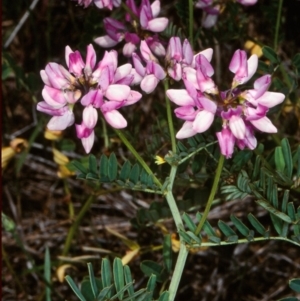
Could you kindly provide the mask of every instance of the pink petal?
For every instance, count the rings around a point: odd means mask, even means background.
[[[203,110],[203,111],[198,112],[198,113],[193,123],[193,128],[197,133],[201,133],[206,131],[211,125],[214,119],[214,114],[208,111]]]
[[[60,131],[64,130],[68,127],[72,125],[74,122],[75,121],[73,112],[69,110],[65,112],[66,113],[62,116],[53,116],[50,120],[47,125],[47,128],[50,130],[60,130]]]
[[[285,95],[281,93],[275,92],[268,92],[268,91],[264,93],[260,98],[256,99],[257,103],[258,103],[266,107],[271,108],[283,102],[285,98]]]
[[[135,70],[139,75],[143,77],[145,75],[146,69],[142,64],[140,57],[135,53],[133,53],[132,56],[133,62],[135,69]]]
[[[154,1],[151,5],[151,9],[153,17],[157,17],[159,13],[161,8],[160,7],[160,2],[161,1],[158,0]]]
[[[185,107],[180,107],[174,110],[176,117],[187,121],[194,121],[195,118],[198,112],[196,111],[195,110],[193,106],[183,106]]]
[[[140,100],[142,96],[142,94],[136,91],[132,90],[131,90],[126,102],[125,102],[124,106],[132,105],[133,104]]]
[[[96,108],[100,108],[103,103],[103,95],[101,90],[99,89],[94,89],[96,90],[91,90],[86,94],[82,97],[81,102],[81,103],[83,106],[87,106],[91,104]]]
[[[146,76],[145,76],[141,82],[141,89],[148,94],[152,92],[156,87],[159,81],[156,77],[155,75],[151,74]]]
[[[59,108],[63,106],[67,103],[67,101],[62,91],[48,86],[44,86],[44,88],[42,91],[42,95],[46,103],[54,108]]]
[[[207,14],[203,20],[202,22],[202,26],[205,28],[209,28],[213,27],[216,23],[218,18],[218,15],[214,14]]]
[[[221,132],[217,132],[216,134],[219,142],[221,152],[227,159],[232,157],[233,152],[234,150],[235,138],[230,130],[226,127],[224,128],[223,128]]]
[[[171,101],[180,106],[194,106],[195,104],[194,100],[193,99],[185,89],[170,89],[165,92]]]
[[[95,138],[95,134],[93,130],[88,137],[85,137],[81,138],[81,141],[86,153],[89,154],[93,146]]]
[[[94,38],[94,42],[104,48],[109,48],[114,46],[118,44],[120,42],[118,41],[117,41],[111,38],[110,36],[106,35],[104,36],[99,37],[95,39]]]
[[[277,129],[267,117],[263,117],[263,118],[256,120],[250,120],[250,121],[254,127],[258,129],[263,132],[270,133],[277,133]]]
[[[147,30],[148,29],[153,32],[162,32],[167,27],[168,23],[168,19],[163,17],[159,18],[152,19],[151,21],[148,22]]]
[[[192,48],[188,40],[186,38],[183,43],[183,54],[184,62],[188,64],[189,65],[191,65],[193,60],[193,56],[194,56]]]
[[[127,57],[131,57],[134,51],[136,51],[137,48],[136,45],[130,42],[126,43],[125,44],[123,47],[123,55]]]
[[[117,68],[117,69],[114,76],[114,81],[117,82],[125,77],[130,74],[132,69],[132,65],[128,63],[126,64],[125,64]]]
[[[186,121],[183,125],[181,129],[177,132],[176,137],[178,139],[182,139],[191,137],[197,134],[197,130],[196,132],[193,127],[193,122],[189,121]]]
[[[65,57],[66,63],[69,69],[69,55],[74,52],[72,50],[68,45],[65,47]]]
[[[131,90],[129,86],[124,85],[114,84],[115,85],[110,85],[107,89],[105,95],[109,100],[118,101],[126,100],[128,98],[130,91]]]
[[[87,50],[86,63],[85,69],[89,76],[92,72],[92,70],[95,66],[96,62],[96,54],[94,49],[91,43],[87,46]]]
[[[238,139],[244,139],[246,131],[246,127],[244,122],[242,118],[238,116],[234,115],[229,119],[229,125],[230,129],[235,137]]]
[[[105,113],[104,112],[104,117],[107,122],[114,128],[119,129],[124,128],[127,126],[127,122],[125,118],[116,110],[111,110],[113,111],[109,111]]]
[[[84,124],[87,128],[92,129],[95,127],[98,120],[98,114],[96,109],[91,105],[90,105],[86,107],[85,107],[83,111],[83,117],[82,119]]]

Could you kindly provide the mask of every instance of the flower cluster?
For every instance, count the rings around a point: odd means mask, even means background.
[[[190,44],[186,38],[182,44],[179,37],[171,37],[168,44],[165,57],[159,59],[153,54],[146,41],[141,41],[140,48],[141,58],[135,51],[132,55],[133,63],[136,71],[140,78],[141,89],[147,93],[151,93],[156,87],[160,80],[162,80],[168,75],[172,80],[178,81],[182,79],[182,75],[185,73],[189,74],[195,71],[195,67],[200,58],[200,53],[210,61],[212,56],[212,49],[207,49],[194,55]],[[193,74],[188,76],[192,78]],[[145,62],[146,66],[144,66],[143,61]]]
[[[78,2],[78,4],[84,6],[85,8],[92,4],[93,2],[99,9],[107,8],[112,11],[113,7],[119,7],[121,3],[121,0],[74,0]]]
[[[105,52],[103,59],[97,64],[95,51],[92,45],[88,45],[85,63],[79,51],[73,52],[69,46],[66,46],[65,57],[68,70],[61,65],[54,63],[49,63],[44,70],[41,71],[41,76],[45,85],[42,91],[43,100],[37,104],[37,109],[52,116],[47,126],[51,130],[63,130],[75,123],[74,107],[80,102],[83,108],[82,113],[82,122],[76,126],[77,137],[81,139],[86,152],[89,153],[94,143],[95,136],[94,131],[98,118],[98,111],[100,111],[107,122],[113,127],[118,129],[127,127],[127,121],[118,111],[121,107],[130,105],[140,100],[141,96],[139,92],[132,90],[129,86],[135,83],[137,76],[135,71],[131,64],[126,64],[118,67],[118,61],[116,51]]]
[[[198,0],[195,5],[196,8],[201,8],[204,12],[203,16],[202,25],[203,27],[208,28],[212,27],[216,24],[218,16],[221,12],[222,9],[220,4],[215,4],[214,2],[216,1],[212,0]],[[256,4],[257,0],[235,0],[239,3],[245,6],[250,6]]]
[[[181,106],[175,110],[175,116],[186,121],[175,137],[179,139],[187,138],[199,133],[206,131],[212,124],[216,115],[222,119],[222,130],[217,135],[222,154],[229,158],[232,156],[235,144],[241,149],[247,148],[254,149],[257,143],[254,133],[254,129],[269,133],[273,133],[278,132],[276,128],[266,116],[269,109],[283,102],[285,96],[281,93],[267,91],[271,83],[271,75],[265,75],[255,80],[253,89],[246,90],[242,90],[238,87],[245,83],[253,76],[256,71],[258,63],[258,59],[256,55],[252,55],[247,61],[247,55],[245,51],[237,50],[233,56],[228,69],[235,74],[230,89],[226,91],[220,91],[214,82],[211,77],[214,73],[210,60],[209,52],[200,53],[195,59],[195,66],[188,67],[184,68],[183,79],[186,89],[170,89],[166,92],[171,101]]]
[[[93,41],[102,47],[107,48],[112,47],[124,40],[125,44],[123,48],[123,54],[129,58],[143,39],[149,46],[156,55],[165,55],[163,46],[156,33],[162,32],[168,26],[168,19],[164,17],[157,17],[160,11],[160,0],[155,0],[151,5],[149,0],[142,0],[140,6],[137,7],[134,0],[127,0],[126,4],[132,13],[126,15],[126,26],[124,23],[108,17],[104,19],[104,27],[106,31],[106,35],[97,38]],[[148,31],[155,33],[152,37],[148,37]]]

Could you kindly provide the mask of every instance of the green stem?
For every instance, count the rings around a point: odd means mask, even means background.
[[[167,188],[167,193],[165,196],[167,200],[168,204],[172,214],[172,216],[176,225],[177,231],[181,230],[183,229],[183,225],[182,218],[172,192],[174,182],[177,170],[177,166],[172,166],[171,169],[169,179],[169,184]]]
[[[250,241],[246,239],[240,239],[234,242],[232,242],[222,241],[218,244],[207,242],[202,242],[201,245],[197,244],[190,245],[191,248],[208,247],[213,247],[235,244],[242,244],[256,242],[261,241],[278,240],[288,242],[293,244],[297,246],[300,246],[300,244],[286,237],[256,237],[258,238],[254,238]]]
[[[180,237],[180,248],[175,267],[169,288],[169,301],[173,301],[175,298],[186,261],[188,253],[188,251],[183,240]],[[175,200],[172,191],[175,178],[177,170],[177,166],[172,166],[171,169],[169,179],[169,184],[167,188],[168,191],[166,195],[166,198],[174,220],[176,225],[177,231],[181,230],[184,228],[181,216]]]
[[[203,214],[195,232],[195,235],[199,235],[200,232],[207,218],[209,212],[216,193],[217,191],[224,162],[224,157],[225,156],[221,155],[220,156],[217,168],[216,173],[213,184],[211,192],[206,206]]]
[[[178,288],[179,284],[185,265],[188,253],[188,251],[183,241],[181,241],[179,253],[177,258],[176,265],[174,271],[169,288],[169,297],[168,301],[173,301],[175,298]]]
[[[191,153],[179,161],[178,164],[179,165],[183,163],[188,160],[196,154],[202,150],[207,148],[208,147],[217,143],[219,141],[215,141],[213,142],[212,142],[201,147],[200,147],[196,150]]]
[[[193,28],[194,23],[193,12],[194,6],[194,2],[193,0],[189,0],[189,41],[192,47],[194,46]]]
[[[106,121],[102,118],[101,119],[102,123],[103,135],[104,141],[104,145],[106,149],[109,148],[109,143],[107,131]]]
[[[68,254],[72,241],[73,238],[77,230],[82,219],[88,210],[95,199],[95,195],[91,195],[85,203],[83,207],[81,209],[75,220],[71,226],[68,233],[65,243],[64,248],[62,254],[62,256],[66,256]]]
[[[281,17],[282,12],[282,8],[283,0],[279,0],[277,16],[277,18],[275,32],[274,43],[274,47],[275,51],[277,51],[278,43],[279,32]]]
[[[69,215],[70,220],[71,218],[71,221],[74,217],[74,206],[72,201],[71,194],[68,184],[67,180],[65,179],[63,179],[65,194],[66,192],[66,196],[68,199]]]
[[[161,189],[162,185],[160,182],[149,167],[144,160],[138,153],[132,145],[121,131],[117,129],[114,129],[117,134],[122,141],[126,146],[128,149],[135,157],[148,174],[152,176],[155,183],[156,183]]]
[[[167,91],[169,87],[169,82],[167,78],[164,82],[165,98],[166,101],[167,117],[169,129],[171,140],[172,147],[172,151],[175,155],[176,151],[176,144],[174,128],[172,116],[171,107],[170,101],[166,94],[166,90]]]

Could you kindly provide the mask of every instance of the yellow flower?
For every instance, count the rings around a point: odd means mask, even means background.
[[[69,160],[67,156],[66,156],[61,152],[54,148],[52,149],[53,153],[53,157],[54,161],[55,162],[59,165],[57,174],[59,178],[65,178],[71,176],[75,174],[74,172],[69,170],[66,165],[69,163]]]
[[[258,57],[259,58],[263,55],[262,48],[262,47],[257,44],[256,44],[252,41],[248,40],[248,42],[247,40],[244,46],[245,49],[250,51],[252,55],[253,54],[256,54]]]
[[[155,155],[155,162],[158,166],[159,165],[166,163],[166,160],[165,162],[164,158],[161,157],[157,155],[156,157]]]
[[[18,153],[19,153],[28,147],[28,144],[26,140],[21,138],[15,138],[10,142],[10,146],[8,147],[2,147],[1,163],[2,171],[5,169],[11,159]]]

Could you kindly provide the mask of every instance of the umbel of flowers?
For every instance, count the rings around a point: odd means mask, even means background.
[[[81,139],[83,145],[86,152],[89,153],[94,143],[95,138],[94,129],[97,123],[98,117],[98,113],[101,112],[106,121],[114,128],[119,129],[127,127],[127,122],[123,115],[118,111],[121,107],[130,105],[140,100],[141,95],[138,91],[131,90],[130,85],[135,83],[137,75],[131,64],[126,64],[118,67],[118,60],[116,51],[105,52],[103,59],[97,63],[95,50],[92,45],[88,45],[85,63],[79,51],[73,52],[69,46],[66,47],[65,53],[65,57],[68,70],[61,65],[54,63],[47,64],[46,68],[40,72],[43,81],[45,85],[42,91],[43,100],[37,104],[37,110],[48,114],[52,116],[47,126],[51,130],[64,130],[75,123],[74,110],[75,106],[82,106],[82,122],[75,125],[76,129],[77,137]]]
[[[253,89],[244,90],[239,87],[246,83],[253,76],[256,71],[258,63],[258,59],[256,55],[252,55],[247,61],[247,52],[240,50],[236,50],[229,65],[229,70],[235,74],[230,88],[225,91],[220,91],[214,82],[211,77],[215,73],[210,63],[211,56],[206,53],[201,53],[195,57],[195,67],[184,67],[182,77],[185,85],[185,89],[170,89],[166,92],[171,101],[181,107],[175,109],[175,114],[178,118],[186,120],[176,136],[179,139],[187,138],[206,131],[212,124],[215,117],[222,118],[222,130],[216,133],[220,145],[221,153],[229,159],[233,153],[235,144],[241,149],[247,147],[252,150],[257,146],[257,141],[254,135],[254,131],[257,130],[268,133],[276,133],[277,129],[266,115],[269,109],[281,103],[285,98],[284,94],[275,92],[269,92],[268,89],[271,83],[271,76],[267,74],[255,80]]]
[[[142,0],[139,7],[136,4],[134,0],[127,0],[126,4],[128,8],[132,13],[131,14],[127,13],[125,19],[126,22],[121,22],[112,18],[108,17],[103,20],[105,31],[106,29],[106,35],[98,37],[93,41],[102,47],[107,48],[112,47],[125,40],[125,44],[123,48],[123,55],[130,57],[134,51],[136,51],[141,41],[144,40],[156,55],[165,55],[165,50],[157,34],[158,33],[163,31],[168,25],[168,19],[164,17],[158,17],[160,10],[160,1],[156,0],[151,5],[149,0]]]

